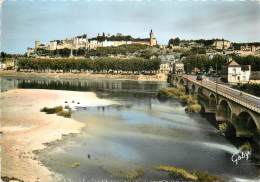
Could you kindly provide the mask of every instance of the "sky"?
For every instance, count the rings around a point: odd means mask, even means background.
[[[1,51],[12,53],[25,53],[28,47],[34,47],[34,41],[37,40],[46,43],[51,40],[63,39],[68,38],[86,33],[90,38],[104,32],[112,34],[119,33],[144,38],[148,37],[152,28],[160,44],[167,44],[170,38],[179,37],[182,39],[197,39],[202,38],[206,39],[217,38],[224,38],[234,42],[260,42],[260,1],[228,1],[220,0],[215,1],[211,0],[195,1],[183,0],[185,1],[155,0],[57,0],[7,0],[2,3],[0,12],[1,24]]]

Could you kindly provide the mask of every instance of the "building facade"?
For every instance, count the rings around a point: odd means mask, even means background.
[[[184,64],[180,61],[176,61],[173,65],[173,70],[174,74],[184,74],[185,73],[184,68]]]
[[[35,52],[40,49],[51,51],[62,49],[71,49],[75,50],[82,49],[96,49],[99,47],[115,47],[123,45],[138,44],[142,45],[153,46],[157,45],[157,41],[155,35],[151,29],[149,36],[149,38],[144,38],[142,39],[140,38],[128,40],[116,40],[110,39],[111,35],[105,36],[104,32],[103,34],[104,38],[102,41],[98,39],[99,35],[96,38],[88,39],[86,34],[69,39],[61,40],[53,40],[46,44],[43,44],[39,41],[35,41],[35,45],[34,50]],[[28,48],[27,51],[27,56],[29,56],[33,54],[32,49],[34,48]],[[116,36],[124,36],[120,34],[119,34]]]
[[[228,83],[234,84],[243,83],[249,82],[251,73],[251,65],[240,65],[236,62],[232,60],[227,65],[223,67],[222,72],[222,77],[226,79]]]
[[[162,62],[160,65],[159,72],[162,73],[166,74],[166,75],[170,73],[172,69],[172,65],[170,61],[164,61],[166,62]]]
[[[229,49],[231,46],[231,42],[227,40],[221,39],[223,40],[218,40],[214,41],[213,46],[215,49],[222,50]]]

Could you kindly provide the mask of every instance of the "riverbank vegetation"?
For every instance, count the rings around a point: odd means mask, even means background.
[[[58,106],[51,108],[45,107],[40,110],[41,112],[45,112],[47,114],[57,114],[58,116],[62,116],[68,118],[72,117],[71,116],[71,111],[70,109],[66,110],[64,110],[62,106]]]
[[[248,151],[252,152],[253,149],[250,143],[248,142],[246,142],[240,146],[240,150],[243,151]]]
[[[163,171],[168,172],[169,177],[171,178],[183,180],[189,180],[199,182],[218,182],[222,181],[221,179],[215,176],[210,175],[206,172],[197,171],[189,172],[189,171],[182,168],[178,168],[174,166],[166,166],[162,165],[156,168],[156,169],[160,171]]]
[[[187,103],[186,111],[189,112],[193,112],[197,113],[201,111],[201,107],[199,103],[198,102],[197,96],[193,95],[187,95],[184,87],[178,86],[180,87],[166,88],[160,89],[158,95],[159,98],[172,98],[179,99],[185,103],[186,105]]]
[[[244,84],[236,85],[232,86],[233,88],[247,93],[250,94],[254,95],[258,97],[260,97],[260,84],[254,83],[248,83]]]
[[[222,123],[218,125],[219,129],[219,131],[224,137],[228,131],[229,126],[228,125],[225,121],[224,123]]]
[[[187,57],[184,59],[185,71],[189,73],[195,68],[195,67],[205,71],[208,72],[210,69],[211,68],[215,70],[221,70],[222,66],[226,65],[228,61],[228,56],[220,55],[215,55],[211,58],[204,54],[199,54],[197,55],[193,53],[192,54],[184,55],[186,54],[182,55]],[[235,60],[238,64],[243,65],[251,65],[251,70],[254,71],[260,71],[260,57],[256,56],[249,55],[244,57],[236,55],[232,55],[233,60]]]
[[[142,177],[144,174],[144,169],[142,168],[139,168],[135,169],[122,170],[110,169],[104,169],[109,172],[113,177],[126,180],[127,181],[132,181]]]
[[[138,73],[138,74],[146,72],[151,73],[155,73],[160,67],[160,59],[149,59],[137,58],[127,59],[111,58],[107,57],[105,58],[99,58],[94,60],[90,59],[39,59],[29,58],[19,59],[18,64],[18,71],[27,71],[48,72],[52,71],[65,72],[69,72],[76,71],[80,72],[91,71],[95,73],[108,73],[113,72],[111,73],[127,72]]]

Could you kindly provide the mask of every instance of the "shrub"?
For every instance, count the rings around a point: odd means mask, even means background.
[[[240,150],[243,151],[250,151],[251,152],[252,151],[252,147],[250,143],[248,142],[244,143],[244,144],[240,146]]]
[[[215,176],[213,176],[207,173],[208,172],[198,171],[190,172],[184,169],[175,167],[173,166],[162,166],[164,165],[157,167],[157,170],[169,172],[170,177],[174,178],[174,180],[177,176],[179,178],[183,178],[183,180],[187,180],[199,182],[221,182],[223,181],[219,178]]]
[[[201,110],[201,106],[198,104],[194,104],[190,105],[190,112],[192,112],[199,113]]]
[[[195,170],[194,175],[196,175],[198,177],[198,181],[201,182],[216,182],[221,181],[218,177],[210,175],[206,172],[196,171]]]
[[[166,96],[166,97],[179,98],[185,95],[185,89],[182,87],[178,87],[180,88],[164,88],[159,91],[159,94]]]
[[[132,181],[137,179],[138,178],[143,176],[144,174],[144,170],[141,168],[137,168],[139,169],[125,170],[116,170],[110,171],[111,175],[118,178],[125,179],[128,181]]]
[[[80,166],[80,163],[78,162],[76,162],[72,164],[71,167],[71,168],[75,168]]]
[[[188,104],[188,105],[185,110],[188,112],[199,113],[201,110],[201,106],[198,104]]]
[[[158,167],[157,170],[169,172],[169,173],[171,176],[176,175],[180,176],[186,179],[193,180],[197,181],[196,180],[198,179],[197,176],[196,176],[184,169],[175,167],[173,166],[166,166],[162,165]]]
[[[44,107],[45,108],[41,109],[41,112],[46,112],[48,114],[52,114],[57,113],[63,110],[63,107],[61,106],[57,106],[52,108]]]
[[[44,112],[47,114],[55,114],[55,113],[59,116],[64,116],[62,117],[70,118],[71,116],[71,111],[70,107],[68,111],[63,110],[63,107],[62,106],[58,106],[51,108],[45,107],[39,111]]]
[[[185,94],[185,88],[183,87],[179,87],[175,88],[164,88],[159,91],[158,96],[159,97],[164,96],[170,98],[174,98],[182,100],[182,101],[188,105],[186,109],[186,111],[191,112],[199,113],[201,111],[201,107],[196,96],[188,95]]]
[[[62,110],[61,112],[60,110],[57,114],[58,116],[62,116],[68,118],[72,117],[71,116],[71,112],[70,111],[66,111]]]
[[[223,123],[219,124],[219,131],[222,133],[226,133],[228,129],[228,124],[226,123]]]

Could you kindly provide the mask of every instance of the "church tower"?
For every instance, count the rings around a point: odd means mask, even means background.
[[[155,36],[151,28],[150,35],[150,46],[154,46],[157,45],[157,41]]]

